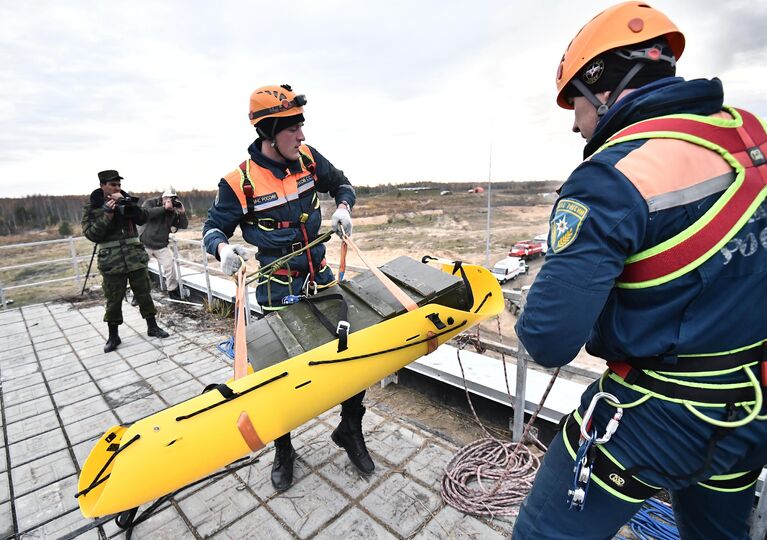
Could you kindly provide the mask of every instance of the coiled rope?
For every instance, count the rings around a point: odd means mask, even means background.
[[[629,522],[629,527],[636,536],[638,540],[679,540],[680,536],[675,524],[673,513],[670,506],[655,499],[648,499],[645,503]],[[617,536],[616,540],[629,540],[623,537]]]
[[[554,372],[538,406],[525,427],[520,441],[516,443],[499,439],[491,434],[480,421],[470,397],[459,352],[473,340],[464,340],[456,352],[463,380],[466,397],[475,420],[487,436],[471,443],[460,449],[447,465],[441,484],[441,496],[446,503],[460,511],[477,516],[516,516],[519,510],[519,506],[531,489],[540,461],[524,443],[559,373],[559,368]],[[502,354],[505,384],[510,401],[512,401],[505,358]],[[501,337],[500,318],[496,317],[499,337]],[[536,444],[546,448],[536,439]]]

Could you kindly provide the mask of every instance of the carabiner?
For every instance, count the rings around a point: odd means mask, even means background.
[[[581,440],[586,440],[591,438],[588,431],[590,427],[592,416],[598,401],[601,399],[608,399],[614,403],[620,404],[617,398],[613,395],[607,392],[597,392],[592,398],[588,408],[584,414],[580,426]],[[603,444],[609,441],[612,435],[616,432],[623,414],[623,408],[617,405],[615,413],[609,422],[602,437],[594,438],[594,444]]]

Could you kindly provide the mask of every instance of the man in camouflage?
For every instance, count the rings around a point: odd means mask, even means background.
[[[147,221],[147,211],[138,206],[137,201],[121,189],[121,177],[115,169],[98,172],[100,187],[91,193],[89,203],[84,206],[81,224],[83,233],[89,239],[97,244],[97,265],[101,274],[106,303],[104,321],[108,323],[109,335],[103,352],[113,352],[121,342],[117,329],[122,322],[122,304],[128,281],[139,305],[141,315],[147,321],[147,334],[151,337],[165,338],[170,335],[158,326],[155,318],[156,310],[150,295],[150,284],[147,271],[148,256],[139,241],[137,227]]]

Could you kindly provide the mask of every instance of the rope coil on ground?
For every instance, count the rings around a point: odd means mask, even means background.
[[[502,441],[492,435],[480,421],[469,394],[459,352],[470,343],[479,343],[478,332],[476,338],[464,339],[456,351],[468,404],[477,423],[487,436],[467,445],[460,449],[447,465],[441,484],[441,496],[447,504],[465,513],[481,516],[516,516],[520,505],[531,489],[540,461],[523,442],[527,439],[531,427],[543,405],[560,370],[554,372],[537,408],[526,425],[520,442]],[[507,392],[512,402],[505,357],[502,353],[502,362]],[[498,335],[502,336],[500,329],[500,319],[496,318],[498,326]]]
[[[540,461],[525,445],[509,442],[501,441],[493,437],[479,439],[459,450],[446,467],[446,472],[442,480],[441,494],[444,501],[451,506],[466,513],[477,515],[516,515],[518,507],[531,488]]]

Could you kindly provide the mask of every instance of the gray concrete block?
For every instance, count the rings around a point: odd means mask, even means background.
[[[277,515],[301,538],[305,538],[313,534],[351,503],[345,496],[315,474],[311,475],[296,483],[287,491],[275,497],[265,504]]]
[[[111,408],[115,409],[122,406],[152,394],[152,389],[146,382],[140,380],[138,382],[119,387],[114,390],[105,393],[104,397]]]
[[[154,514],[145,521],[140,523],[133,528],[133,538],[140,539],[165,540],[176,540],[194,537],[188,526],[175,507],[164,506],[160,512]],[[109,538],[122,539],[126,539],[126,533],[115,524],[113,520],[104,525],[104,530]]]
[[[26,378],[33,374],[39,373],[39,365],[35,362],[31,362],[26,364],[14,366],[5,366],[0,374],[3,381],[9,381]]]
[[[71,444],[76,444],[101,435],[109,428],[119,423],[114,414],[110,411],[106,411],[76,422],[66,425],[65,430],[69,439]]]
[[[45,369],[45,378],[49,381],[59,378],[68,376],[74,373],[83,372],[85,368],[80,362],[73,362],[68,364],[57,366],[59,367]]]
[[[12,507],[10,501],[5,503],[0,504],[0,538],[11,538],[14,532]]]
[[[129,368],[128,370],[110,375],[103,374],[99,377],[93,375],[93,371],[90,372],[94,377],[99,388],[105,393],[126,386],[138,383],[142,381],[142,377],[133,370]]]
[[[425,484],[438,491],[440,490],[441,480],[444,475],[445,467],[452,458],[457,450],[450,450],[435,444],[429,441],[426,446],[420,450],[405,465],[405,471]]]
[[[38,354],[39,355],[45,351],[53,350],[66,349],[67,353],[70,350],[68,341],[62,332],[51,332],[35,340],[33,345]]]
[[[146,329],[144,328],[141,332],[141,337],[135,336],[117,350],[123,358],[127,358],[151,351],[161,349],[160,340],[153,338],[149,338],[145,339]],[[148,339],[152,341],[147,341]]]
[[[33,417],[20,421],[9,424],[6,429],[9,441],[15,443],[60,427],[59,421],[54,410],[51,410]]]
[[[232,370],[232,368],[219,360],[213,360],[212,358],[208,358],[189,364],[183,365],[184,369],[191,373],[194,377],[199,378],[207,374],[221,369]]]
[[[375,471],[370,475],[364,475],[352,464],[345,452],[338,456],[334,460],[326,464],[319,469],[319,473],[326,478],[336,487],[350,498],[355,499],[378,483],[382,478],[388,474],[390,470],[384,462],[378,461],[373,457],[376,467]]]
[[[74,357],[74,352],[71,346],[67,343],[63,343],[53,348],[50,348],[39,350],[38,351],[36,346],[37,356],[40,361],[52,359],[61,357],[67,355],[71,355],[71,357]]]
[[[79,371],[67,376],[58,378],[48,382],[51,392],[56,393],[93,381],[92,380],[88,373],[84,371]]]
[[[73,510],[63,515],[50,521],[39,527],[20,535],[18,540],[45,540],[57,538],[61,538],[74,531],[91,524],[93,520],[89,520],[83,517],[79,510]],[[98,528],[93,528],[80,535],[77,536],[77,540],[95,540],[99,539],[99,535]]]
[[[7,343],[5,348],[0,348],[0,362],[13,361],[18,361],[21,363],[28,363],[33,360],[36,361],[33,348],[30,341],[27,338],[23,343],[18,346],[14,346],[10,349]]]
[[[401,474],[395,472],[362,500],[360,504],[369,512],[391,527],[400,537],[409,537],[430,520],[433,513],[441,506],[442,502],[438,495],[409,480]]]
[[[72,315],[67,317],[58,317],[56,321],[59,327],[63,330],[70,330],[82,326],[89,325],[88,321],[81,315],[78,312]]]
[[[71,476],[15,499],[16,514],[19,530],[24,531],[32,529],[45,522],[61,516],[77,507],[77,502],[73,495],[76,491],[77,481],[77,476]]]
[[[95,396],[90,398],[59,408],[59,415],[64,425],[70,424],[100,413],[109,409],[108,404],[102,396]]]
[[[88,381],[81,385],[65,390],[54,393],[53,398],[57,407],[61,407],[72,404],[77,402],[100,394],[99,388],[92,382]]]
[[[111,362],[94,367],[89,367],[88,370],[92,377],[98,381],[106,379],[128,371],[132,371],[130,365],[125,361],[121,359],[113,359]]]
[[[211,354],[194,346],[190,343],[186,343],[184,347],[180,350],[172,353],[170,351],[166,350],[171,355],[171,359],[180,365],[185,366],[203,360],[210,360],[214,358]]]
[[[165,403],[157,396],[152,394],[117,408],[115,412],[122,423],[131,423],[153,414],[166,408]]]
[[[397,465],[401,465],[420,448],[424,441],[423,437],[417,433],[393,422],[385,422],[372,430],[365,432],[366,440],[368,449],[384,457],[389,461]]]
[[[44,373],[51,369],[66,365],[81,365],[78,358],[74,352],[67,352],[52,356],[48,358],[39,360]]]
[[[5,408],[5,420],[8,424],[19,421],[53,410],[54,406],[50,396],[45,395],[25,402]]]
[[[341,538],[345,540],[393,540],[397,538],[372,518],[356,507],[353,507],[344,513],[335,521],[319,533],[314,540],[335,540]]]
[[[81,360],[85,360],[86,358],[99,357],[98,362],[103,363],[117,358],[118,356],[116,352],[108,353],[104,353],[103,348],[103,343],[89,347],[76,349],[76,353]],[[83,362],[87,366],[87,363]]]
[[[476,539],[489,540],[502,540],[509,537],[495,530],[476,518],[459,511],[449,506],[445,506],[414,538],[414,540],[441,540],[445,538],[453,538],[457,540],[472,540]]]
[[[268,511],[265,507],[261,506],[243,516],[231,525],[216,534],[212,537],[218,540],[241,540],[247,538],[259,538],[273,540],[291,540],[295,537],[283,527]]]
[[[43,434],[28,438],[20,442],[8,445],[8,448],[11,461],[11,467],[14,468],[65,448],[67,444],[61,429],[55,429]]]
[[[75,474],[77,472],[71,458],[69,450],[65,449],[25,464],[14,468],[11,473],[15,496],[18,497],[41,488],[47,485]]]
[[[135,368],[153,362],[168,358],[162,351],[156,349],[152,349],[147,351],[135,354],[125,356],[125,361]]]
[[[243,513],[251,510],[259,505],[259,501],[232,475],[228,475],[194,493],[178,503],[180,508],[201,536],[208,536],[230,524]]]
[[[48,390],[44,383],[43,383],[18,389],[12,384],[5,385],[3,393],[3,403],[6,408],[21,404],[25,402],[37,399],[48,395]]]
[[[168,359],[163,358],[137,367],[134,369],[145,379],[179,368],[176,363]]]
[[[183,383],[158,391],[158,393],[161,397],[169,406],[177,404],[197,396],[201,394],[204,388],[203,384],[195,380],[191,379]]]
[[[14,379],[11,383],[7,383],[3,380],[3,387],[7,388],[11,388],[11,387],[15,390],[17,390],[40,384],[44,382],[43,374],[40,372],[36,372],[21,378]]]
[[[2,472],[0,475],[0,502],[10,501],[10,487],[9,476],[7,472]]]
[[[158,392],[174,386],[176,386],[184,382],[192,380],[192,376],[187,372],[174,364],[174,366],[171,370],[152,376],[146,377],[146,381],[152,388]]]

